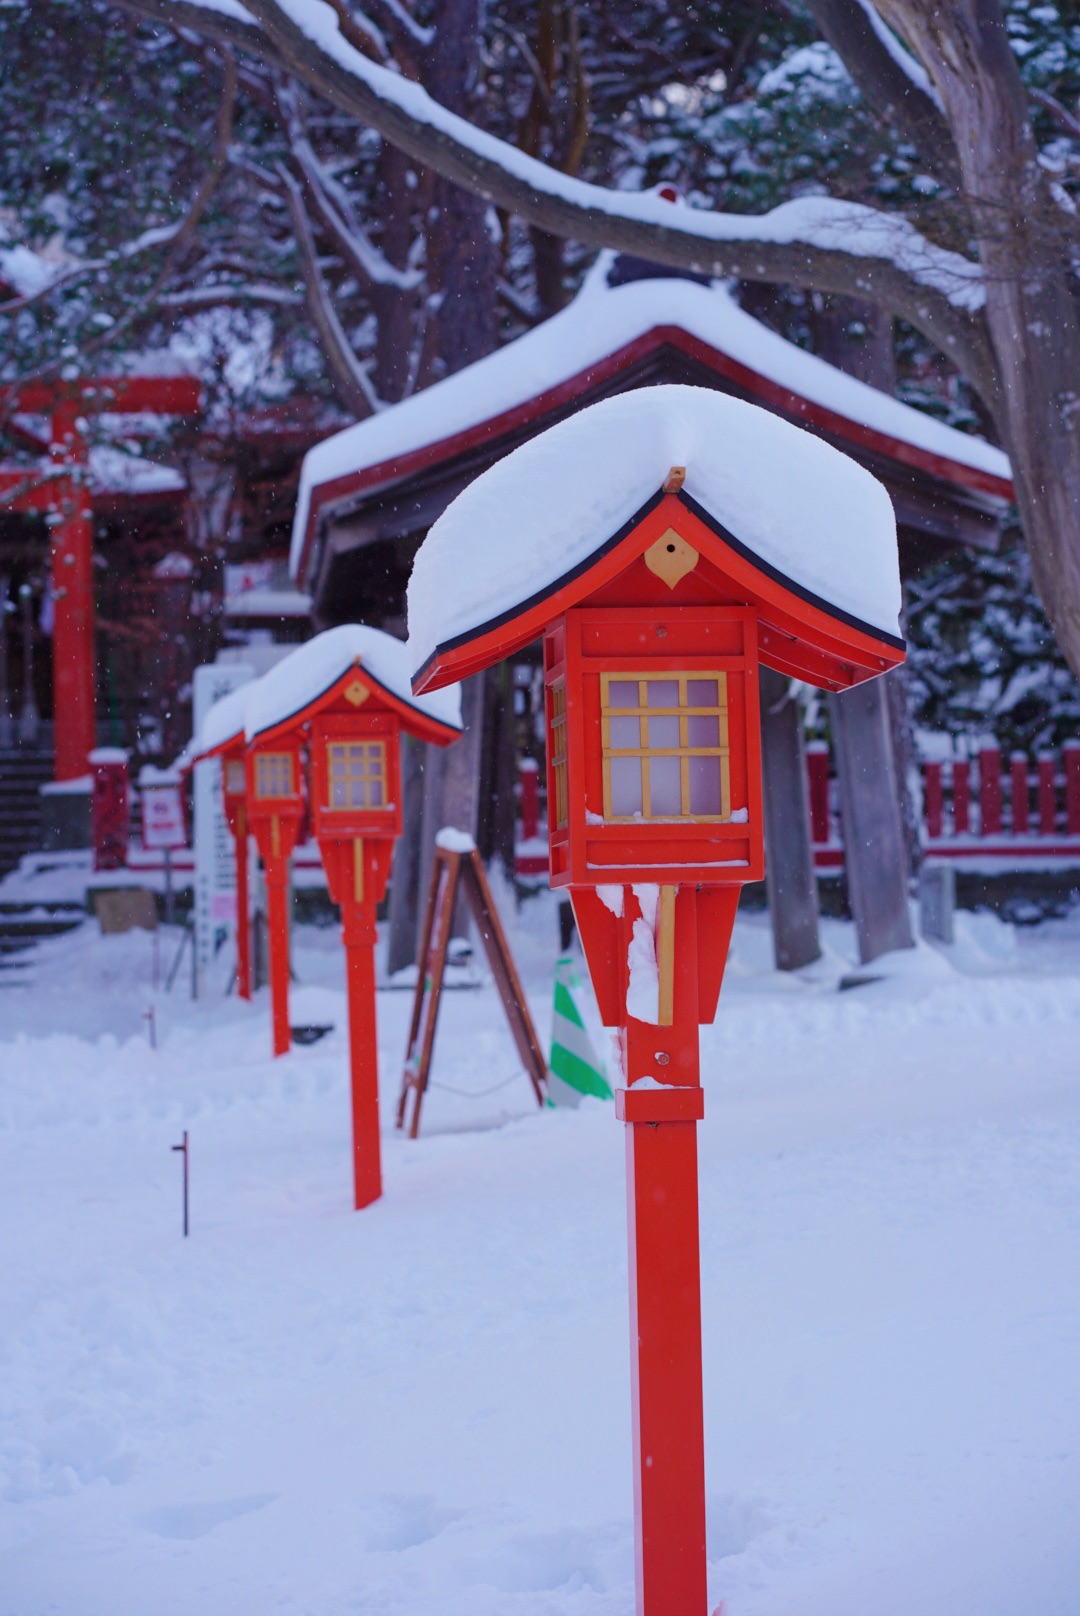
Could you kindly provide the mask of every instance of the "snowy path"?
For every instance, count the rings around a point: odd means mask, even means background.
[[[622,1138],[608,1105],[537,1115],[523,1079],[481,1101],[434,1093],[419,1143],[386,1136],[386,1199],[360,1217],[348,1211],[340,959],[331,934],[305,935],[296,1018],[339,1022],[331,1038],[275,1064],[267,1060],[267,1007],[158,998],[161,1048],[150,1053],[140,1016],[151,998],[146,937],[98,939],[89,927],[41,946],[32,990],[4,998],[0,1031],[0,1616],[347,1616],[627,1616],[633,1611]],[[959,972],[928,952],[893,980],[844,994],[770,973],[761,920],[741,922],[719,1021],[702,1039],[708,1111],[701,1135],[711,1602],[738,1616],[1075,1616],[1080,1575],[1080,1298],[1080,916],[1019,938],[988,921],[971,929]],[[477,1091],[515,1070],[492,991],[449,994],[437,1052],[445,1083]],[[542,1035],[550,1022],[547,899],[515,936]],[[408,995],[380,994],[380,1042],[388,1111],[403,1043]],[[168,1149],[186,1126],[192,1135],[193,1239],[180,1241],[177,1162]]]

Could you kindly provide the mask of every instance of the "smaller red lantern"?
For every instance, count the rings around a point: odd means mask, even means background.
[[[344,625],[316,637],[280,663],[254,689],[248,711],[249,799],[259,760],[276,757],[279,771],[303,739],[310,762],[310,811],[331,897],[340,906],[347,966],[351,1075],[355,1203],[358,1210],[381,1195],[375,984],[376,907],[386,892],[394,845],[403,824],[399,739],[401,731],[436,745],[447,745],[460,736],[458,688],[425,699],[412,696],[405,647],[389,635],[362,625]]]

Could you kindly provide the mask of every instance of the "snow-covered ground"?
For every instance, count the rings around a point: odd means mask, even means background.
[[[200,1002],[150,989],[151,940],[142,933],[100,939],[91,925],[42,945],[25,970],[0,977],[0,1616],[628,1616],[633,1608],[623,1140],[609,1103],[537,1113],[490,988],[447,994],[423,1136],[412,1145],[389,1130],[410,996],[380,993],[386,1196],[362,1215],[350,1211],[341,955],[334,932],[300,931],[293,1021],[336,1023],[326,1040],[271,1062],[267,1003]],[[925,948],[873,985],[838,993],[848,928],[828,927],[832,956],[804,980],[776,976],[762,917],[741,919],[717,1025],[702,1034],[707,1113],[701,1132],[710,1604],[745,1616],[1076,1616],[1080,1578],[1080,910],[1018,934],[989,917],[965,917],[950,959]],[[549,1029],[555,917],[547,894],[531,902],[513,935],[542,1037]],[[181,1240],[177,1140],[191,1135],[193,1234]],[[158,1049],[151,1051],[144,1012],[156,1004]]]

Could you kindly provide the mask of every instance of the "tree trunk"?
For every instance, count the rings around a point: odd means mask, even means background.
[[[393,974],[415,962],[419,915],[422,899],[420,883],[421,843],[424,803],[424,743],[402,735],[401,744],[403,811],[403,832],[395,844],[389,902],[389,929],[386,964],[387,973]]]
[[[878,0],[879,10],[908,39],[930,73],[955,141],[966,196],[972,209],[986,281],[986,324],[999,371],[1000,391],[992,403],[1013,470],[1019,510],[1032,561],[1033,578],[1060,645],[1074,672],[1080,677],[1080,320],[1074,289],[1075,224],[1064,215],[1039,164],[1027,99],[998,0]]]
[[[812,853],[810,816],[801,717],[798,704],[790,695],[790,679],[770,669],[760,669],[766,856],[766,879],[777,970],[793,970],[809,964],[820,957],[818,893]]]
[[[468,678],[462,685],[462,717],[465,729],[460,740],[447,748],[427,747],[424,762],[424,796],[419,887],[421,916],[429,888],[436,836],[441,829],[449,827],[475,835],[477,826],[483,719],[485,674]],[[462,890],[455,910],[454,935],[468,935],[467,908]],[[417,936],[413,949],[420,943]]]

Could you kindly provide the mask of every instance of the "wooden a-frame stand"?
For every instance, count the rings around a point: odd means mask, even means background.
[[[523,991],[477,850],[460,851],[437,843],[420,949],[420,972],[416,988],[396,1120],[397,1129],[404,1127],[410,1091],[413,1097],[408,1137],[417,1138],[423,1098],[428,1086],[437,1020],[457,893],[460,883],[483,943],[485,952],[520,1058],[532,1084],[538,1105],[545,1104],[547,1067],[529,1012]]]

